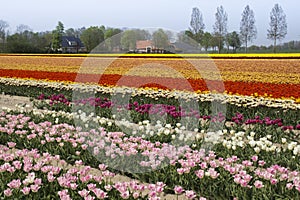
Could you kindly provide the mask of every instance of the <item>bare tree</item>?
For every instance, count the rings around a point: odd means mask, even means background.
[[[32,31],[32,29],[27,25],[21,24],[17,26],[17,28],[16,32],[20,34],[21,34],[25,31]]]
[[[277,40],[281,40],[282,39],[286,36],[287,32],[287,25],[286,16],[282,8],[277,4],[275,4],[270,14],[270,22],[269,24],[270,26],[268,30],[267,29],[268,33],[267,35],[268,39],[274,40],[274,47],[273,51],[276,52],[276,44]]]
[[[7,34],[6,35],[6,30],[9,26],[9,25],[6,21],[0,20],[0,38],[2,41],[2,49],[1,47],[2,51],[4,48],[6,36]]]
[[[195,8],[193,8],[191,17],[190,26],[190,30],[194,35],[198,35],[199,33],[203,32],[204,28],[205,30],[205,25],[203,21],[203,17],[201,12],[200,11],[196,6]]]
[[[194,7],[192,11],[191,19],[190,23],[190,27],[188,31],[189,33],[189,37],[190,37],[198,43],[198,46],[201,42],[205,27],[205,25],[203,21],[203,17],[201,12],[200,11],[197,7]]]
[[[245,44],[245,52],[247,52],[248,41],[249,42],[250,42],[257,37],[257,30],[255,24],[255,19],[253,10],[251,10],[249,5],[247,5],[244,10],[242,14],[242,18],[240,24],[240,34],[242,42],[246,43]]]
[[[223,7],[224,6],[221,6],[217,8],[217,11],[215,15],[216,19],[215,23],[213,27],[216,39],[217,37],[218,39],[218,52],[220,53],[222,48],[223,48],[224,37],[226,36],[227,32],[227,28],[228,16]]]

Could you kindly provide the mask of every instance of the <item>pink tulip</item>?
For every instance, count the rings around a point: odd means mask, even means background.
[[[259,166],[264,166],[265,165],[265,161],[261,160],[258,161]]]
[[[110,185],[105,185],[104,187],[106,191],[110,191],[114,188]]]
[[[70,187],[72,190],[76,190],[78,186],[76,183],[70,183]]]
[[[272,177],[270,181],[272,185],[274,185],[278,183],[278,180],[273,178]]]
[[[30,192],[30,187],[25,187],[21,189],[21,191],[24,195],[28,195]]]
[[[148,200],[160,200],[162,198],[155,196],[153,197],[148,198]]]
[[[84,189],[80,191],[78,191],[78,194],[82,197],[87,197],[89,194],[91,192],[85,189]]]
[[[98,167],[101,171],[105,171],[107,167],[105,164],[99,164]]]
[[[42,185],[42,179],[41,178],[37,178],[34,180],[34,184],[37,185]]]
[[[254,155],[256,156],[252,156],[251,160],[254,162],[258,161],[258,156]]]
[[[9,183],[6,185],[12,189],[19,189],[19,188],[21,185],[21,180],[19,179],[15,179],[13,180]]]
[[[286,186],[287,189],[290,190],[293,188],[293,184],[291,183],[287,183]]]
[[[128,199],[130,196],[130,194],[128,190],[126,191],[121,193],[120,196],[124,199]]]
[[[37,192],[40,188],[40,186],[38,185],[31,185],[30,187],[32,191],[33,192]]]
[[[96,198],[90,195],[89,195],[85,197],[84,196],[84,200],[94,200]]]
[[[185,194],[185,195],[188,199],[192,199],[196,198],[197,195],[196,194],[194,191],[188,190],[190,191],[186,191]]]
[[[87,185],[88,189],[91,191],[96,188],[96,184],[91,183]]]
[[[5,190],[4,189],[4,194],[6,197],[10,197],[12,194],[12,192],[13,190],[9,188]]]
[[[199,171],[195,171],[196,176],[201,179],[203,178],[205,174],[204,170],[197,170]]]
[[[92,190],[97,197],[99,199],[103,199],[108,197],[107,194],[107,193],[100,189],[96,188]]]
[[[7,142],[9,148],[14,148],[16,145],[16,143],[12,142]]]
[[[207,163],[206,162],[202,162],[200,165],[201,169],[206,169],[207,167]]]
[[[48,181],[51,183],[55,180],[55,176],[54,178],[53,173],[52,171],[48,173],[47,176]]]
[[[175,194],[182,194],[184,190],[181,186],[175,186],[174,189]]]
[[[260,188],[264,187],[263,183],[261,181],[257,180],[254,182],[254,186],[259,189]]]

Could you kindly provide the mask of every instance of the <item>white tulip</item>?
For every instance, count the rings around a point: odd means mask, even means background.
[[[260,152],[260,148],[259,147],[255,147],[254,150],[257,154],[258,153]]]

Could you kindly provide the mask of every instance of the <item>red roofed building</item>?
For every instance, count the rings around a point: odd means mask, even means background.
[[[142,53],[151,53],[153,49],[155,49],[153,42],[150,40],[138,40],[140,41],[136,41],[136,51]]]
[[[173,44],[169,43],[168,47],[165,49],[161,48],[157,48],[152,40],[139,40],[137,41],[136,42],[136,46],[135,53],[163,53],[174,52],[175,50],[175,46]]]

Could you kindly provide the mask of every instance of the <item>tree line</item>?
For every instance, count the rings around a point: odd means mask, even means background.
[[[190,26],[189,30],[186,31],[187,36],[188,35],[198,42],[207,51],[208,47],[217,48],[219,53],[224,49],[226,45],[228,50],[231,46],[234,52],[244,44],[246,53],[248,49],[248,43],[253,41],[257,36],[257,29],[255,23],[255,17],[254,12],[248,4],[243,11],[240,23],[240,29],[238,33],[238,31],[228,32],[227,30],[228,16],[223,6],[218,7],[215,16],[215,23],[213,26],[213,33],[205,32],[204,33],[205,25],[203,21],[203,17],[201,12],[198,7],[193,8],[191,17]],[[286,16],[283,10],[279,4],[275,4],[270,13],[270,18],[269,27],[267,30],[267,38],[274,41],[273,47],[273,51],[276,52],[277,46],[277,41],[282,39],[286,37],[287,31],[287,25]]]
[[[96,26],[77,28],[64,29],[64,24],[60,21],[53,31],[39,32],[33,32],[29,26],[20,24],[14,34],[9,34],[8,29],[9,25],[6,21],[0,20],[0,52],[17,53],[57,53],[61,48],[61,41],[63,36],[73,36],[81,39],[85,46],[88,53],[96,48],[102,42],[102,51],[110,52],[117,48],[122,51],[131,51],[135,49],[137,40],[152,40],[156,48],[171,50],[170,41],[175,38],[171,31],[159,29],[152,33],[146,30],[139,29],[127,30],[122,30],[118,28],[112,28],[103,26]],[[270,13],[270,19],[267,37],[275,43],[269,47],[261,46],[247,45],[257,37],[254,12],[248,4],[243,11],[241,16],[240,27],[239,31],[228,32],[228,16],[223,6],[218,7],[215,16],[215,20],[212,33],[205,31],[205,25],[201,11],[196,7],[192,9],[190,24],[189,30],[180,32],[176,37],[178,41],[186,43],[200,50],[222,52],[235,52],[243,46],[246,53],[248,50],[255,51],[265,50],[271,48],[275,53],[277,49],[300,49],[299,42],[294,41],[278,46],[278,41],[284,38],[287,33],[287,25],[286,16],[283,10],[279,4],[275,4]]]
[[[81,28],[70,28],[66,30],[64,28],[64,24],[59,21],[57,26],[53,31],[37,32],[33,32],[29,26],[25,25],[19,25],[15,34],[11,34],[7,31],[8,23],[0,19],[0,52],[5,53],[58,53],[61,47],[62,43],[62,36],[71,36],[79,38],[84,42],[84,44],[88,51],[92,50],[95,46],[106,39],[108,39],[114,35],[123,31],[121,29],[113,28],[107,28],[103,26],[92,26],[88,28],[83,27]]]

